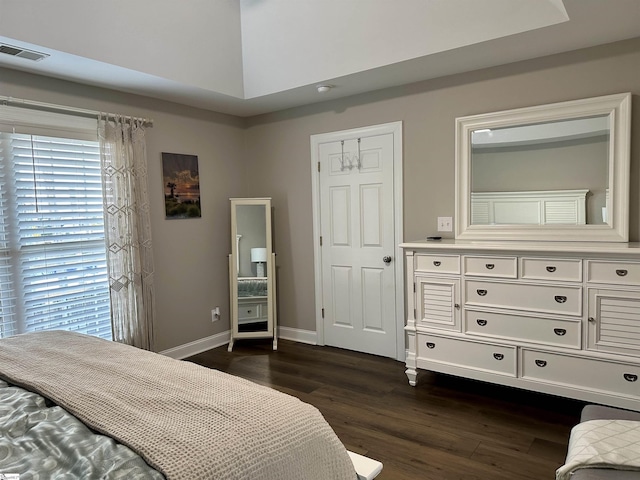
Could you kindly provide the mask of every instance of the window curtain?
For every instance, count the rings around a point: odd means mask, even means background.
[[[152,245],[147,184],[147,166],[144,121],[127,117],[101,115],[98,123],[103,191],[105,230],[107,253],[107,269],[109,281],[113,337],[115,341],[153,351],[154,345],[153,321],[154,317],[154,298]]]

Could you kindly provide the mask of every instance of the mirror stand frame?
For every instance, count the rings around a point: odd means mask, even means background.
[[[229,270],[230,316],[230,340],[228,346],[228,352],[232,351],[235,341],[239,339],[255,338],[273,338],[273,350],[277,350],[276,281],[275,255],[272,244],[272,227],[271,198],[230,198],[231,212],[231,253],[228,258]],[[238,281],[239,258],[238,245],[238,229],[236,213],[236,206],[253,205],[264,206],[265,210],[266,267],[267,287],[267,330],[239,332]]]
[[[456,137],[455,156],[456,160],[455,187],[455,238],[459,240],[497,240],[622,242],[628,242],[629,228],[629,191],[631,112],[631,93],[624,93],[591,98],[456,118]],[[471,220],[471,134],[474,130],[491,129],[594,116],[609,115],[611,130],[609,148],[608,184],[610,199],[609,223],[602,225],[472,225]]]

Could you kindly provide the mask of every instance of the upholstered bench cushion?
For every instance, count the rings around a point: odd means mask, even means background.
[[[640,412],[636,412],[609,407],[596,405],[586,405],[582,411],[581,416],[581,422],[592,420],[598,420],[602,419],[609,420],[636,420],[640,421]],[[572,480],[640,480],[640,472],[615,470],[613,469],[580,469],[573,473]]]

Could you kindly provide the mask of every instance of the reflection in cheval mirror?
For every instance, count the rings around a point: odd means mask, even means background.
[[[457,119],[456,206],[456,238],[475,240],[539,240],[628,241],[628,212],[630,93],[596,98],[465,117]]]
[[[231,222],[232,252],[229,259],[231,302],[231,339],[228,349],[232,350],[235,340],[245,338],[273,338],[273,349],[277,349],[275,310],[275,265],[271,239],[271,203],[269,198],[231,198]]]

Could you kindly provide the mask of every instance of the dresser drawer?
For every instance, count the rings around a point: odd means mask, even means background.
[[[521,279],[580,282],[582,281],[582,260],[553,259],[531,258],[522,258],[521,261]]]
[[[587,282],[614,284],[636,285],[640,285],[640,263],[633,263],[625,261],[616,262],[612,261],[587,260]]]
[[[640,366],[636,365],[606,361],[599,359],[584,358],[572,356],[526,349],[522,349],[521,376],[526,379],[564,386],[571,386],[587,390],[603,392],[610,392],[616,395],[632,396],[636,398],[640,397]]]
[[[261,316],[261,303],[248,303],[244,304],[238,304],[238,320],[250,320],[259,319]]]
[[[513,278],[517,278],[517,257],[511,257],[476,256],[464,256],[463,262],[465,275],[470,275],[494,277]]]
[[[549,285],[527,284],[522,283],[514,284],[487,281],[465,280],[465,306],[483,306],[535,311],[540,312],[573,315],[581,315],[582,309],[582,287],[565,285]]]
[[[417,254],[415,257],[415,272],[418,273],[422,272],[433,273],[460,274],[460,255],[441,255]]]
[[[503,339],[514,340],[580,349],[581,344],[581,321],[577,321],[544,318],[498,313],[481,312],[465,310],[465,332],[470,335],[487,336]]]
[[[512,376],[516,376],[516,349],[513,347],[470,341],[419,333],[417,339],[418,343],[417,356],[430,362],[459,366],[476,370]]]

